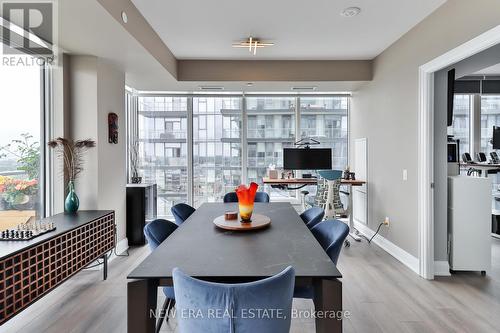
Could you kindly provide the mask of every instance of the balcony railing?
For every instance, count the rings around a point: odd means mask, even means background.
[[[152,139],[157,140],[164,140],[168,142],[168,140],[178,140],[183,139],[184,141],[187,137],[187,131],[185,130],[175,130],[171,131],[163,130],[143,130],[139,132],[139,138],[140,138],[144,140]]]
[[[324,128],[320,129],[315,127],[308,128],[302,127],[301,130],[301,136],[304,137],[312,137],[330,139],[336,139],[340,138],[345,139],[348,137],[348,132],[346,129],[336,128]]]
[[[187,157],[162,157],[150,156],[146,156],[140,163],[140,169],[146,169],[156,167],[166,166],[171,167],[186,167],[187,163]]]
[[[295,138],[294,129],[290,128],[266,128],[262,129],[248,129],[247,137],[250,139],[288,139]]]

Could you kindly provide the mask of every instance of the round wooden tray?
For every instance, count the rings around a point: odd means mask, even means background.
[[[214,219],[213,223],[220,228],[227,230],[245,231],[249,230],[253,230],[265,228],[271,224],[271,219],[266,216],[258,214],[252,214],[252,218],[250,223],[242,223],[239,218],[234,220],[226,220],[224,215],[218,217]]]

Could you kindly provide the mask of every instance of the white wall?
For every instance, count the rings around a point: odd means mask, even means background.
[[[74,140],[89,138],[96,140],[97,147],[88,151],[84,170],[76,185],[76,191],[80,199],[80,210],[90,209],[115,210],[118,241],[125,239],[126,189],[126,158],[125,115],[125,73],[99,58],[92,56],[70,56],[70,63],[70,120],[71,135]],[[117,113],[119,121],[119,137],[118,144],[109,144],[108,139],[108,114],[111,112]]]
[[[374,80],[353,94],[351,114],[351,148],[355,139],[366,136],[370,144],[368,163],[370,184],[369,189],[369,227],[374,230],[386,215],[391,218],[390,228],[382,228],[381,233],[385,238],[414,256],[418,257],[417,190],[417,139],[418,87],[418,67],[453,48],[500,24],[500,1],[490,0],[448,0],[444,5],[411,30],[374,60]],[[408,181],[402,181],[403,168],[408,170]]]

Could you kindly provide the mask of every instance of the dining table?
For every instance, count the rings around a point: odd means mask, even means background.
[[[292,316],[314,318],[316,332],[342,332],[342,321],[344,314],[342,310],[342,275],[290,203],[285,202],[255,203],[254,213],[265,215],[271,219],[271,223],[267,228],[249,231],[222,230],[213,223],[214,219],[229,211],[238,211],[238,203],[204,203],[164,241],[136,267],[128,274],[127,295],[127,327],[129,333],[147,333],[155,331],[158,288],[162,286],[173,286],[172,270],[177,267],[192,277],[208,281],[224,283],[241,283],[254,281],[273,276],[289,266],[295,268],[295,287],[312,286],[314,308],[309,312],[292,312]]]

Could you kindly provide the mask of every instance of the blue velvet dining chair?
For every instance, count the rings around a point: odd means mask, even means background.
[[[265,192],[256,192],[254,202],[269,203],[270,199],[269,195]],[[236,192],[229,192],[224,195],[223,202],[226,203],[236,203],[238,202],[238,198]]]
[[[347,224],[341,221],[332,219],[319,223],[310,230],[334,264],[336,265],[344,242],[349,233],[349,228]],[[309,285],[310,286],[303,286],[295,288],[294,293],[294,297],[299,298],[307,298],[312,299],[314,296],[314,292],[313,287]]]
[[[176,318],[181,333],[233,332],[242,333],[258,332],[263,333],[288,333],[291,325],[291,312],[295,273],[294,269],[290,266],[276,275],[259,281],[237,284],[226,284],[203,281],[190,277],[177,268],[173,270],[173,282],[176,296]]]
[[[187,204],[183,203],[179,203],[171,207],[171,211],[174,216],[175,220],[175,223],[178,225],[182,224],[190,215],[194,213],[196,209]]]
[[[148,242],[149,248],[153,251],[164,241],[177,229],[177,225],[170,221],[162,219],[157,219],[147,224],[144,228],[144,234]],[[168,322],[168,314],[175,304],[175,296],[173,287],[163,287],[162,290],[166,298],[166,299],[162,307],[162,310],[156,326],[156,332],[159,332],[164,318],[160,316],[163,314]]]
[[[320,207],[312,207],[303,212],[300,216],[309,229],[311,229],[315,226],[322,221],[325,214],[324,210]]]

